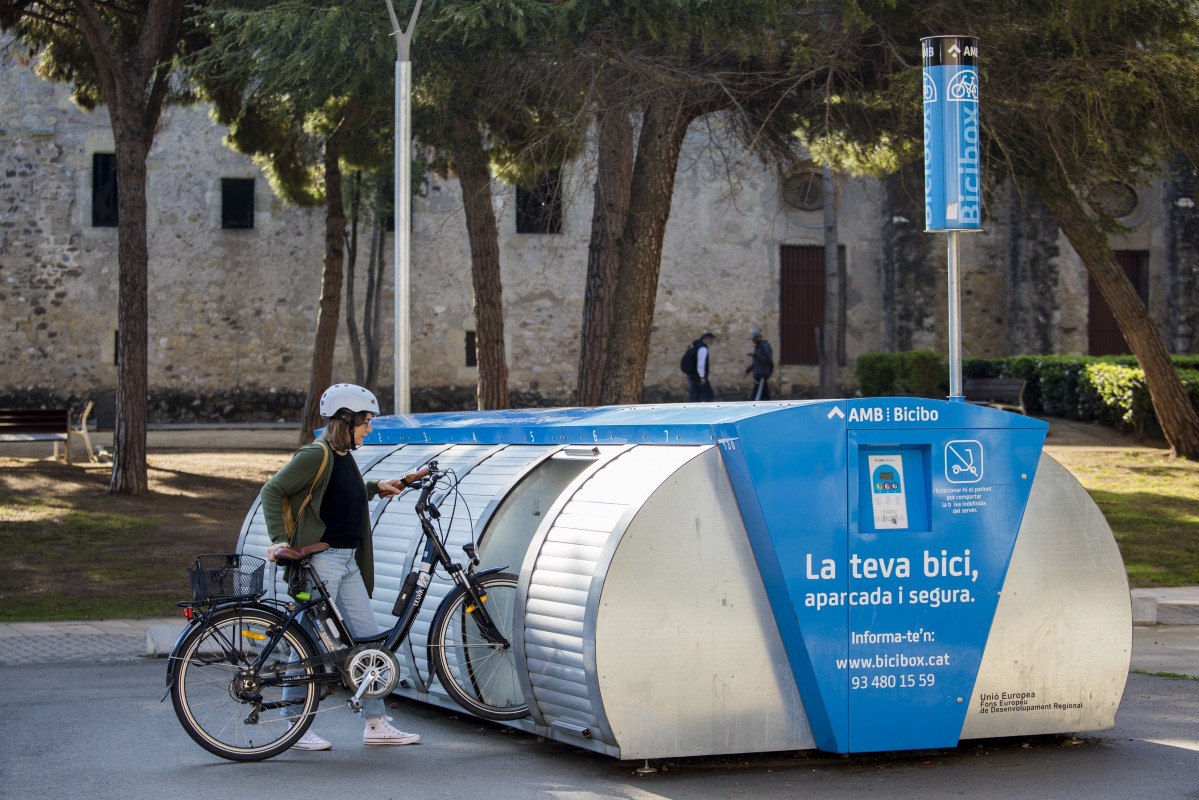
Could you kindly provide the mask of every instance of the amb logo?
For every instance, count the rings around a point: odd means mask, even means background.
[[[847,420],[849,422],[884,422],[884,410],[880,407],[867,407],[865,408],[851,408]]]
[[[936,422],[939,417],[939,413],[936,409],[931,410],[921,406],[911,408],[904,406],[851,408],[846,422],[888,423],[893,422]]]

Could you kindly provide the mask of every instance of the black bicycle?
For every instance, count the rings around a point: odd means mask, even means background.
[[[358,711],[362,700],[386,697],[398,684],[401,669],[394,652],[409,632],[423,604],[435,569],[443,566],[455,585],[439,606],[428,634],[429,672],[461,707],[480,717],[505,721],[528,715],[515,664],[511,638],[518,578],[497,568],[474,572],[479,562],[473,542],[463,548],[470,561],[465,569],[450,559],[439,520],[441,514],[429,498],[439,481],[452,474],[431,461],[426,468],[404,477],[405,482],[421,486],[415,509],[422,528],[423,553],[405,580],[394,607],[397,624],[374,638],[354,639],[308,558],[328,548],[324,543],[278,550],[275,561],[290,569],[289,587],[294,603],[263,598],[264,559],[244,554],[200,555],[188,570],[194,599],[180,603],[190,620],[168,660],[167,690],[182,726],[199,745],[222,758],[241,761],[268,759],[290,748],[309,729],[321,698],[341,684],[354,694],[346,705]]]

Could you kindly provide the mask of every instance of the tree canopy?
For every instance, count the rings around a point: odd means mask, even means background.
[[[1067,0],[1050,4],[1026,1],[996,4],[967,2],[894,4],[888,0],[866,0],[857,6],[865,23],[850,31],[859,60],[838,76],[828,97],[834,111],[819,119],[796,120],[805,139],[823,145],[830,156],[850,161],[864,153],[887,153],[896,165],[920,156],[921,131],[919,38],[948,32],[979,37],[981,56],[983,158],[991,190],[1008,181],[1018,192],[1046,204],[1085,263],[1143,368],[1162,429],[1177,454],[1199,457],[1199,422],[1151,316],[1116,262],[1106,235],[1121,229],[1118,220],[1095,198],[1099,186],[1111,181],[1134,185],[1146,175],[1163,173],[1180,153],[1195,163],[1199,152],[1199,7],[1191,0],[1142,0],[1132,3]]]

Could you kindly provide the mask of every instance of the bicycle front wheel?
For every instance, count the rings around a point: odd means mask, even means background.
[[[264,760],[289,749],[307,731],[319,701],[318,687],[313,681],[296,683],[285,690],[279,683],[279,676],[302,677],[324,670],[317,665],[288,671],[288,663],[312,657],[317,651],[306,634],[295,624],[289,625],[259,670],[253,669],[275,630],[282,626],[286,619],[267,610],[233,608],[215,613],[207,625],[198,626],[179,646],[171,695],[175,712],[184,729],[199,745],[215,755],[235,761]]]
[[[474,579],[474,585],[485,599],[483,604],[490,619],[507,644],[491,641],[479,621],[480,612],[471,605],[469,594],[459,586],[442,601],[430,630],[428,644],[433,668],[443,688],[464,709],[480,717],[496,720],[510,720],[527,716],[529,712],[520,684],[511,643],[517,592],[517,575],[493,573]]]

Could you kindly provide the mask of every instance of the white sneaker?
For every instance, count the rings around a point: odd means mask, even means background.
[[[389,724],[390,716],[367,719],[364,734],[363,741],[364,745],[403,745],[414,744],[420,740],[420,735],[408,733],[399,730]]]
[[[314,751],[324,750],[328,750],[332,748],[332,743],[309,730],[293,745],[291,749]]]

